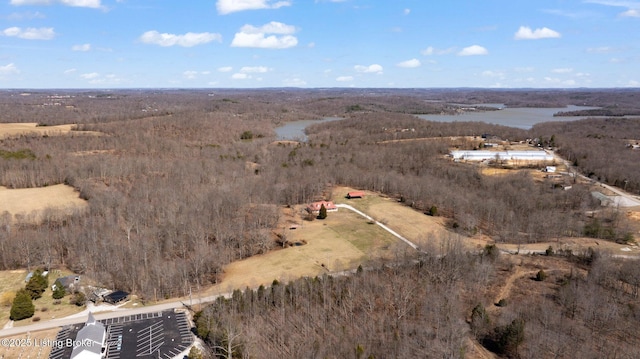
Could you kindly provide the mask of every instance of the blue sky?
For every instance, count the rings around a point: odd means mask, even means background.
[[[169,88],[344,87],[468,87],[513,88],[640,87],[640,1],[606,0],[193,0],[0,0],[0,88]]]

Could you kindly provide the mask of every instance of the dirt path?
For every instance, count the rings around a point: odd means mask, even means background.
[[[505,299],[509,297],[515,281],[526,276],[534,276],[538,271],[526,271],[521,267],[517,266],[515,272],[510,275],[506,280],[504,285],[497,294],[494,298],[494,303],[498,303],[501,299]]]

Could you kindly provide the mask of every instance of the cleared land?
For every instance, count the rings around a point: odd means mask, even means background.
[[[0,123],[0,139],[16,137],[24,135],[51,136],[57,136],[70,134],[72,131],[74,134],[95,135],[100,135],[100,133],[91,131],[75,131],[78,125],[70,124],[51,126],[40,126],[36,123]]]
[[[22,222],[38,223],[42,221],[48,209],[53,210],[52,214],[56,216],[65,215],[70,215],[79,210],[85,210],[88,206],[87,202],[79,197],[79,193],[72,187],[62,184],[39,188],[17,189],[10,189],[0,186],[0,214],[7,212],[11,215],[12,220]]]
[[[333,198],[335,202],[348,204],[360,210],[376,219],[420,247],[431,250],[441,250],[447,239],[457,235],[445,229],[445,219],[441,217],[428,216],[400,203],[395,199],[372,192],[367,192],[363,198],[349,199],[345,198],[347,193],[360,190],[348,187],[336,187],[333,191]],[[474,247],[486,243],[480,237],[476,238],[463,237],[464,243]]]
[[[369,223],[362,217],[350,211],[341,209],[337,212],[330,212],[325,220],[303,221],[301,217],[303,206],[296,206],[287,216],[288,224],[283,227],[288,242],[299,244],[231,263],[226,267],[223,281],[212,289],[225,292],[230,290],[271,284],[273,280],[286,281],[305,276],[313,276],[354,268],[370,259],[390,256],[394,254],[394,249],[404,244],[378,226]]]

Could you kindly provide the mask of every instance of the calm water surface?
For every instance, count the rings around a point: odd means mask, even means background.
[[[307,137],[305,133],[305,129],[309,126],[313,124],[321,123],[339,120],[344,119],[339,117],[327,117],[322,119],[316,120],[304,120],[289,122],[282,126],[275,128],[276,135],[278,140],[285,140],[306,141]]]
[[[563,111],[570,111],[594,109],[599,107],[573,106],[573,105],[562,108],[512,108],[506,107],[502,104],[479,104],[477,105],[464,105],[468,107],[481,106],[501,108],[503,109],[495,111],[477,112],[469,111],[459,115],[418,115],[419,118],[439,122],[464,122],[468,121],[489,123],[524,129],[529,129],[534,125],[538,123],[554,121],[561,122],[574,121],[585,117],[553,117],[553,114]]]
[[[538,123],[554,121],[561,122],[574,121],[587,117],[552,117],[555,113],[563,111],[570,111],[594,109],[599,107],[574,106],[572,105],[561,108],[513,108],[507,107],[503,104],[491,104],[459,105],[462,107],[473,107],[477,106],[492,107],[500,109],[495,111],[468,111],[458,115],[416,115],[420,118],[427,120],[439,122],[464,122],[468,121],[483,122],[525,129],[530,129],[534,125]],[[303,120],[290,122],[275,129],[278,140],[288,140],[307,141],[305,129],[312,124],[340,120],[343,118],[337,117],[328,117],[318,120]]]

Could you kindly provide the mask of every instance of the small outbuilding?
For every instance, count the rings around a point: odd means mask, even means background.
[[[129,296],[129,293],[124,291],[119,290],[103,296],[103,301],[112,304],[116,304],[121,302],[127,300]]]
[[[353,191],[348,193],[346,197],[346,198],[351,199],[357,198],[361,198],[365,196],[365,193],[362,191]]]

